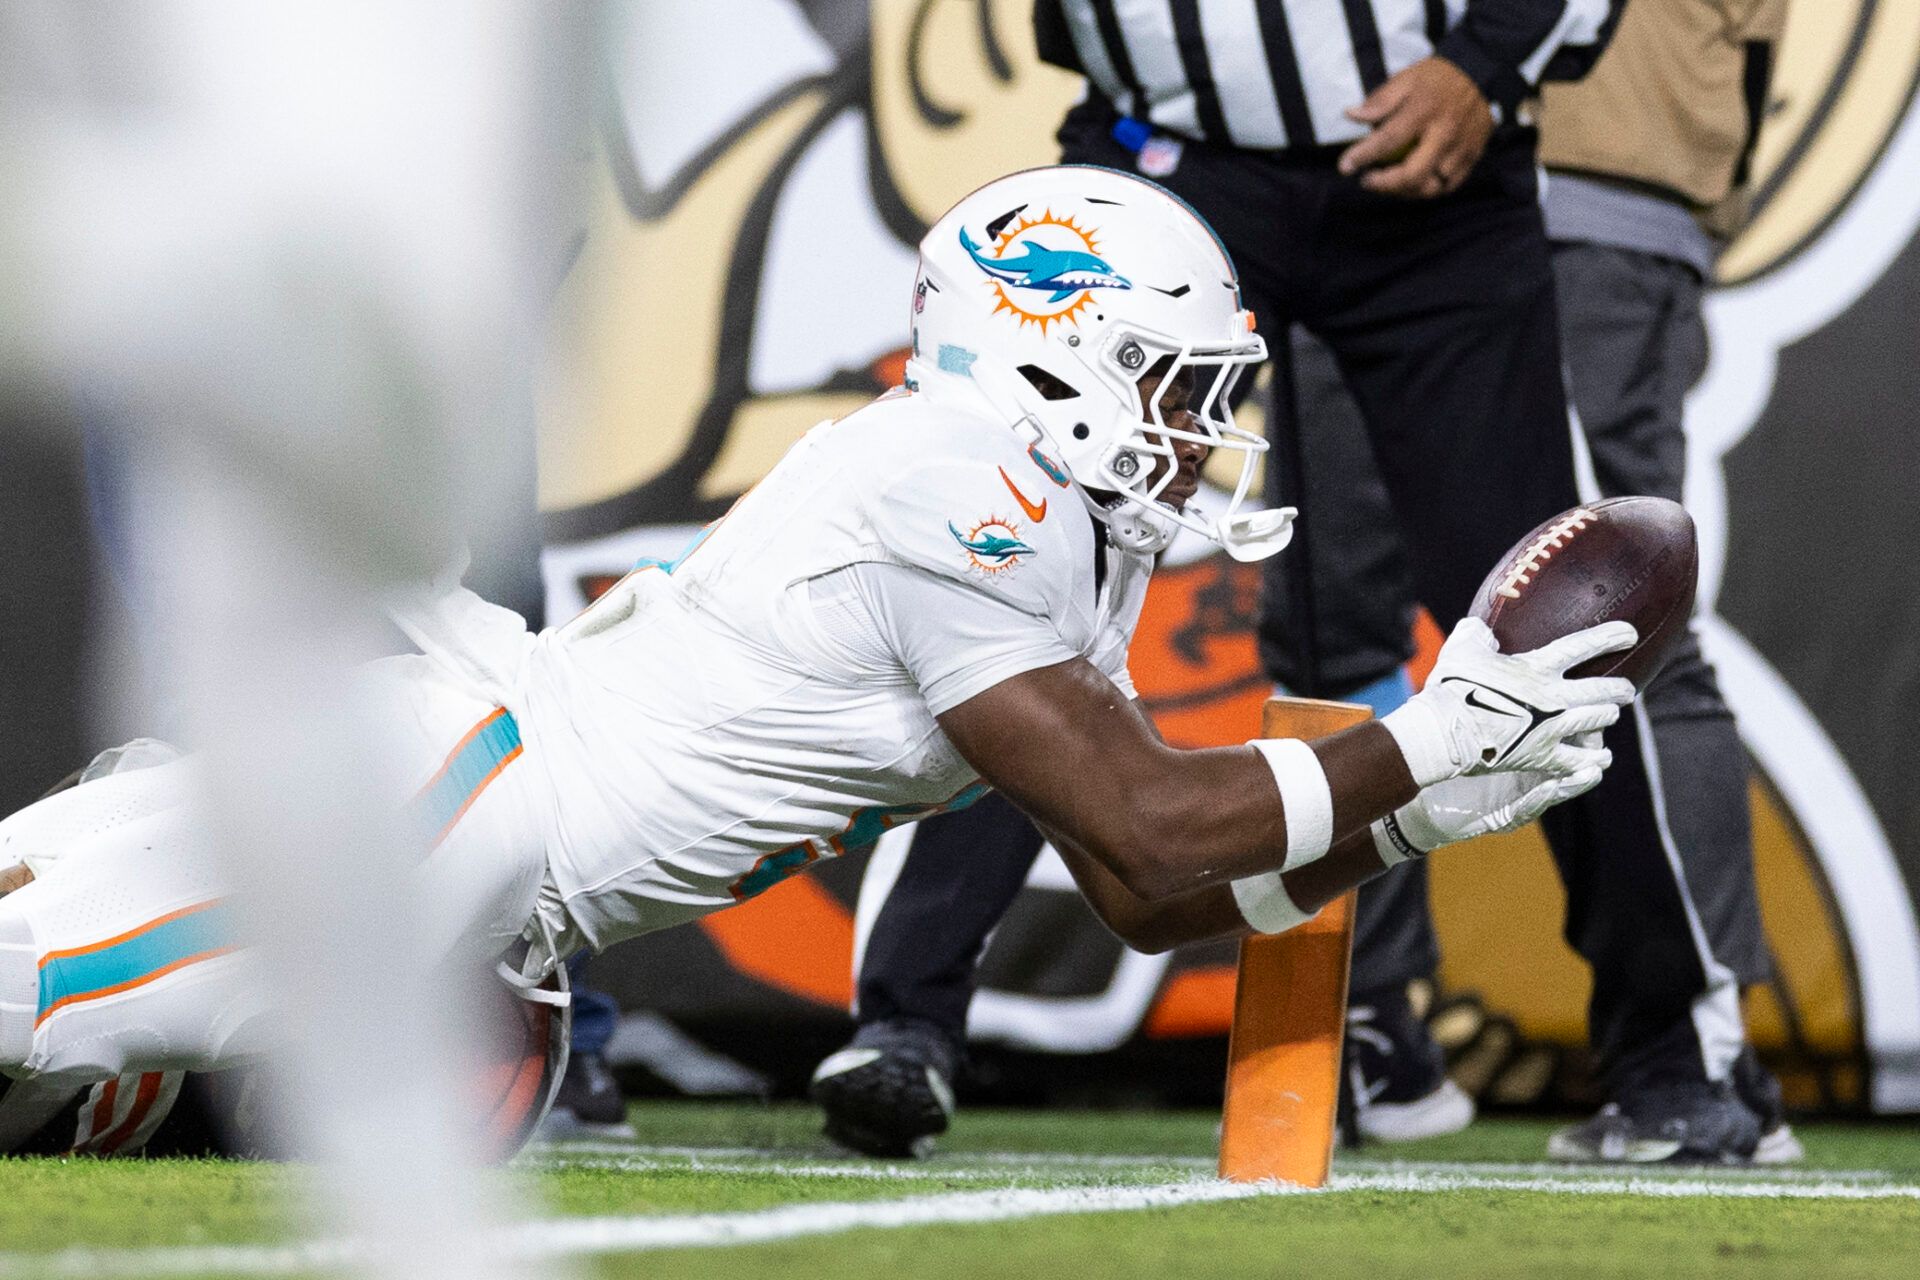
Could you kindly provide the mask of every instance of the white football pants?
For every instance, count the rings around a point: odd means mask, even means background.
[[[48,797],[0,822],[0,867],[23,861],[36,872],[33,882],[0,900],[0,1073],[82,1084],[136,1072],[215,1070],[258,1058],[271,1044],[273,1017],[231,908],[211,839],[196,818],[192,757],[159,766],[100,778]],[[384,706],[391,706],[388,750],[403,772],[395,799],[417,817],[427,851],[421,864],[424,953],[484,964],[524,932],[547,869],[542,835],[546,791],[524,758],[515,718],[460,688],[424,657],[384,659],[364,671]]]

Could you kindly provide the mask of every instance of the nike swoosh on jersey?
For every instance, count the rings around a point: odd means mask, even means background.
[[[1043,522],[1047,513],[1048,501],[1044,498],[1037,504],[1033,503],[1021,492],[1002,467],[998,469],[1003,480],[1029,519],[1036,523]]]

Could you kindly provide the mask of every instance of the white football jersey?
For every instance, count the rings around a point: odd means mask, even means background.
[[[1093,661],[1130,697],[1125,655],[1146,590],[1152,559],[1113,551],[1056,464],[998,421],[949,398],[894,392],[844,419],[812,429],[765,479],[675,561],[641,565],[572,622],[539,635],[524,656],[511,698],[531,766],[546,773],[553,795],[549,856],[553,883],[574,926],[597,947],[746,900],[814,861],[871,845],[886,828],[970,803],[986,788],[936,724],[935,716],[1012,676],[1079,656]]]

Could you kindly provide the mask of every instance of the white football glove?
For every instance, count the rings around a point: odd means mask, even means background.
[[[1503,656],[1486,624],[1470,616],[1455,626],[1421,692],[1382,721],[1398,742],[1416,783],[1423,787],[1465,774],[1536,771],[1562,779],[1592,766],[1592,749],[1573,745],[1568,740],[1612,724],[1636,692],[1630,680],[1615,677],[1567,678],[1565,671],[1596,656],[1630,648],[1638,636],[1626,621],[1610,622],[1569,635],[1528,653]]]
[[[1481,836],[1511,831],[1530,823],[1554,805],[1578,796],[1598,785],[1612,756],[1601,744],[1598,730],[1569,741],[1575,749],[1590,753],[1587,764],[1563,777],[1532,770],[1457,777],[1428,786],[1411,802],[1373,825],[1374,845],[1387,866],[1422,856],[1444,846]]]

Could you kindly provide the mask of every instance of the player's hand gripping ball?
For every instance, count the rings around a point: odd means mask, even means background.
[[[1663,498],[1638,496],[1607,499],[1571,509],[1534,529],[1500,560],[1478,591],[1470,612],[1488,624],[1504,653],[1523,653],[1590,626],[1619,619],[1633,624],[1640,638],[1630,649],[1598,656],[1567,673],[1573,676],[1625,676],[1641,691],[1661,668],[1690,619],[1697,581],[1698,555],[1694,524],[1681,505]]]

